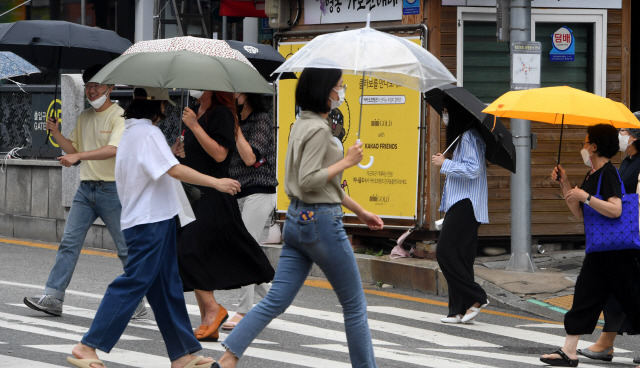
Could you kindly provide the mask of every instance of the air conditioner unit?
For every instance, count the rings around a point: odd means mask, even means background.
[[[265,0],[265,12],[269,20],[269,26],[274,29],[288,28],[290,19],[290,5],[288,0]]]

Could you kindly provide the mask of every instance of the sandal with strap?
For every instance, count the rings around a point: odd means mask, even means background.
[[[540,358],[540,361],[547,364],[551,366],[572,367],[577,367],[579,363],[579,359],[570,359],[561,348],[550,354],[557,354],[562,358],[560,359]]]

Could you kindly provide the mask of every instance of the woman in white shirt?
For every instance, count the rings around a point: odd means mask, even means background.
[[[96,349],[109,353],[124,331],[137,305],[145,295],[155,314],[157,323],[165,342],[172,368],[209,368],[214,359],[191,355],[202,348],[194,335],[187,311],[176,259],[176,231],[175,216],[179,215],[183,226],[188,221],[184,215],[191,211],[190,207],[181,205],[187,201],[182,187],[176,179],[198,185],[211,187],[220,191],[234,195],[240,190],[240,183],[231,179],[219,179],[205,175],[178,163],[160,130],[154,125],[164,117],[165,103],[170,100],[166,90],[154,88],[142,87],[134,89],[134,100],[125,111],[125,128],[116,157],[116,182],[118,194],[122,205],[121,226],[129,249],[129,260],[124,274],[118,277],[110,284],[98,309],[90,329],[72,351],[74,357],[68,357],[67,361],[76,366],[97,368],[105,366],[97,357]]]

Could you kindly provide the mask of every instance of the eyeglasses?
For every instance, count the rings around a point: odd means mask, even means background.
[[[89,83],[84,85],[84,89],[87,91],[89,91],[93,89],[97,90],[98,89],[102,86],[103,86],[102,84],[94,83]]]

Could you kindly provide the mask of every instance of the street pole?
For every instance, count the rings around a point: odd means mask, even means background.
[[[506,268],[507,270],[516,271],[535,272],[536,268],[531,258],[532,241],[531,232],[531,134],[530,121],[519,119],[510,119],[513,140],[516,150],[516,174],[511,174],[511,257]],[[531,0],[510,0],[510,42],[531,41]]]

